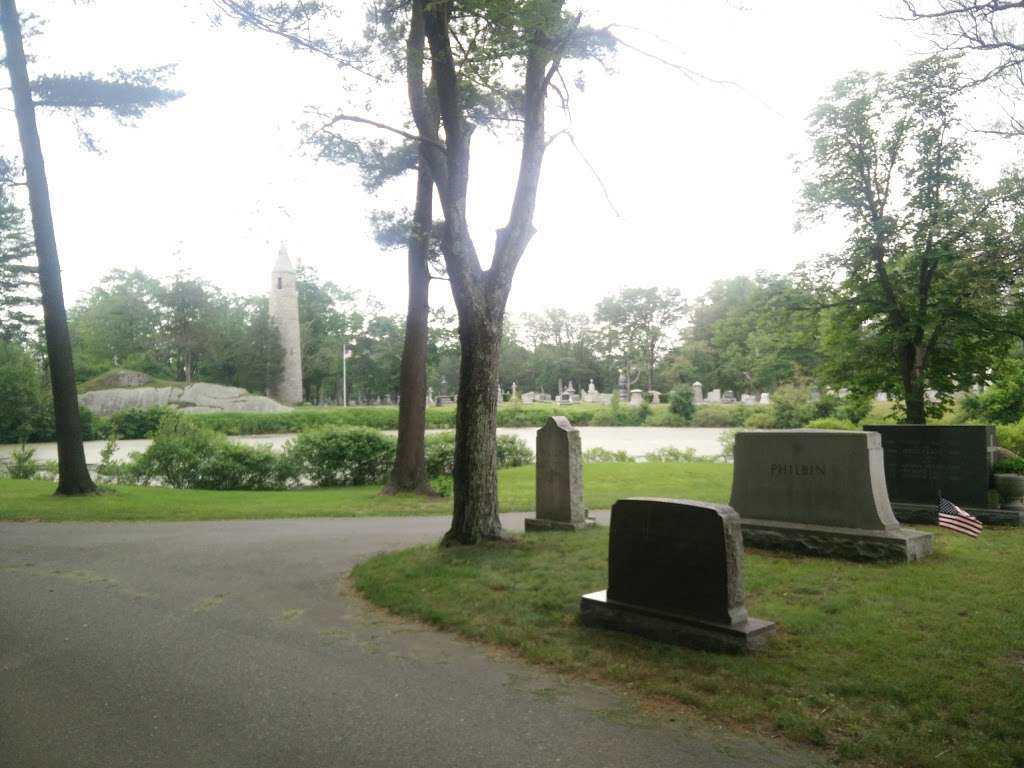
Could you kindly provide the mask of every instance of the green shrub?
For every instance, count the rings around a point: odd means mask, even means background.
[[[812,420],[805,426],[810,429],[831,430],[839,430],[856,431],[860,429],[856,424],[849,420],[833,417],[827,417]]]
[[[1024,420],[1015,424],[1003,425],[996,425],[997,439],[998,445],[1012,451],[1017,454],[1024,455]]]
[[[669,406],[654,406],[651,415],[644,421],[644,426],[671,427],[683,427],[688,426],[689,422],[671,411]]]
[[[662,463],[694,462],[703,460],[703,457],[698,457],[695,449],[691,448],[684,449],[680,449],[672,447],[664,447],[652,452],[645,454],[644,458],[645,462]]]
[[[998,473],[1019,474],[1024,475],[1024,458],[1018,457],[1016,458],[1004,458],[996,461],[993,467],[993,472]]]
[[[723,428],[743,426],[747,418],[754,413],[764,409],[759,406],[731,405],[702,405],[696,409],[692,422],[693,427],[714,427]]]
[[[301,473],[317,486],[363,485],[384,482],[394,460],[396,440],[375,429],[363,427],[337,427],[333,426],[305,431],[299,434],[291,449]]]
[[[744,428],[751,429],[771,429],[775,427],[774,419],[770,411],[758,411],[747,417],[743,424]]]
[[[861,424],[872,409],[874,403],[873,396],[869,394],[850,393],[847,397],[838,400],[834,410],[834,416],[840,419],[849,421],[856,425]]]
[[[736,436],[742,429],[731,429],[719,436],[719,442],[722,448],[721,456],[724,461],[729,462],[734,458]]]
[[[684,421],[688,424],[693,418],[696,408],[693,401],[693,393],[692,388],[680,385],[675,387],[670,391],[668,399],[670,412]]]
[[[825,404],[815,403],[811,398],[811,391],[810,387],[791,384],[783,384],[772,393],[770,409],[772,420],[775,428],[786,429],[792,429],[802,427],[813,419],[828,416],[831,409],[832,403],[831,399],[822,398]]]
[[[455,432],[443,432],[426,436],[425,444],[426,463],[428,476],[432,478],[451,476],[454,468],[455,444]],[[497,435],[497,468],[515,467],[533,463],[534,453],[521,438],[513,435]]]
[[[454,466],[455,432],[443,432],[425,436],[425,450],[427,474],[431,478],[451,476]]]
[[[513,435],[497,435],[497,459],[499,468],[516,467],[534,463],[534,453],[522,439]]]
[[[159,427],[161,420],[175,410],[166,406],[155,406],[147,408],[131,408],[120,411],[104,418],[96,417],[95,434],[102,438],[108,438],[112,435],[116,435],[121,439],[139,439],[151,437]]]
[[[177,413],[170,413],[164,417],[153,437],[153,441],[144,453],[134,459],[134,473],[144,484],[155,478],[174,488],[201,488],[208,487],[205,482],[205,473],[207,465],[220,448],[228,442],[225,436],[201,427]]]
[[[279,458],[266,446],[254,447],[233,443],[225,436],[203,427],[181,414],[171,411],[162,419],[149,448],[126,464],[110,466],[117,480],[147,484],[153,480],[177,488],[194,488],[214,490],[261,490],[282,487],[292,475],[288,457]]]
[[[278,459],[269,446],[250,446],[227,441],[220,445],[205,467],[201,485],[195,487],[222,490],[266,490],[280,487],[284,484],[279,477],[278,466]]]
[[[31,449],[22,444],[20,448],[13,450],[10,456],[11,460],[7,467],[7,473],[13,479],[33,479],[36,475],[40,468],[40,463],[34,460],[35,453],[35,449]]]
[[[116,452],[118,444],[117,434],[111,432],[104,447],[101,451],[100,462],[97,468],[97,478],[102,481],[113,482],[120,482],[121,475],[124,468],[123,463],[115,460],[114,456]]]
[[[594,447],[584,451],[582,455],[582,459],[584,463],[635,463],[636,459],[623,450],[613,451],[599,447]]]

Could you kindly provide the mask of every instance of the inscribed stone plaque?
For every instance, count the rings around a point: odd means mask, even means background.
[[[932,553],[932,535],[900,527],[889,501],[882,462],[881,438],[877,433],[831,430],[756,430],[737,434],[731,505],[740,515],[747,544],[755,546],[786,549],[802,553],[862,560],[916,560]]]
[[[734,458],[735,463],[731,504],[744,519],[765,519],[786,522],[871,530],[891,530],[900,527],[891,510],[885,487],[882,466],[881,438],[875,433],[834,430],[757,430],[737,434]]]
[[[944,497],[963,507],[984,508],[989,506],[988,496],[996,443],[994,426],[875,425],[864,428],[881,434],[886,482],[890,500],[895,503],[923,504],[935,507],[940,490]]]

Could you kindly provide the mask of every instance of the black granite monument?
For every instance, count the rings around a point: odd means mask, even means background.
[[[743,551],[739,516],[728,506],[681,500],[646,498],[619,499],[612,508],[609,547],[609,589],[581,597],[581,618],[584,624],[634,633],[657,640],[718,651],[740,652],[755,649],[774,631],[774,623],[748,617],[744,604],[742,569]]]
[[[901,522],[937,523],[937,501],[940,494],[986,523],[1021,525],[1021,511],[1000,509],[997,496],[990,486],[996,450],[995,428],[990,425],[871,425],[863,428],[881,434],[886,484],[894,513]]]

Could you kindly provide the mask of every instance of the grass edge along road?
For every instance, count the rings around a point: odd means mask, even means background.
[[[0,480],[0,521],[176,521],[308,517],[335,517],[451,515],[451,498],[428,499],[412,495],[381,496],[379,486],[365,486],[274,491],[225,491],[183,490],[155,487],[112,486],[103,494],[85,497],[53,497],[54,484],[48,481]],[[731,465],[703,463],[642,463],[633,464],[591,464],[584,467],[585,502],[590,509],[607,509],[623,495],[645,495],[727,501],[732,471]],[[533,510],[535,466],[529,465],[499,471],[499,504],[502,512]]]
[[[570,534],[529,533],[516,543],[444,549],[428,545],[376,556],[353,569],[354,585],[371,601],[401,616],[414,618],[473,639],[509,649],[529,661],[625,689],[663,715],[696,713],[712,721],[820,747],[842,763],[861,765],[1018,768],[1024,764],[1024,620],[1020,564],[1024,559],[1024,529],[989,529],[976,541],[930,526],[937,539],[935,556],[914,564],[863,564],[749,551],[744,564],[749,614],[776,621],[780,630],[764,651],[748,656],[718,655],[656,643],[621,633],[584,628],[578,621],[579,596],[607,586],[607,528]]]

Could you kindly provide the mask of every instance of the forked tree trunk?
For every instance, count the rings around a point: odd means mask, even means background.
[[[6,49],[6,65],[9,71],[15,111],[27,180],[36,251],[55,419],[59,466],[58,495],[78,495],[96,492],[96,488],[89,474],[85,459],[70,336],[64,304],[59,262],[44,164],[35,116],[18,12],[14,0],[0,0],[0,17]]]
[[[456,430],[454,473],[454,509],[452,525],[443,540],[443,544],[474,544],[486,539],[502,538],[502,526],[498,515],[496,434],[498,369],[502,330],[500,322],[494,323],[478,317],[464,316],[460,320],[461,353]]]
[[[409,292],[405,336],[401,363],[398,438],[395,463],[383,493],[388,494],[404,491],[433,494],[426,472],[425,449],[425,419],[426,373],[429,311],[429,272],[427,267],[432,218],[433,181],[421,152],[418,168],[416,203],[413,220],[413,227],[408,246],[408,278]]]

